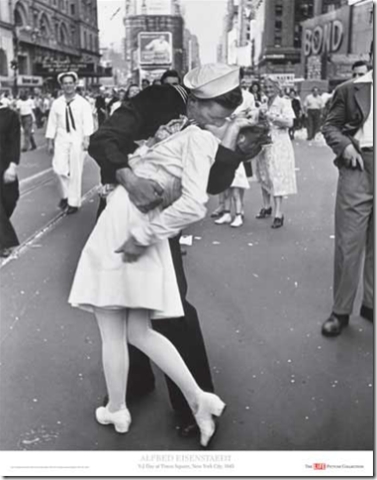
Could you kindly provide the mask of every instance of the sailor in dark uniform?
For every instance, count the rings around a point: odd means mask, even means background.
[[[17,177],[17,166],[20,160],[20,122],[19,117],[16,112],[0,101],[0,257],[8,257],[11,253],[13,248],[19,245],[17,235],[11,223],[10,218],[16,206],[19,196],[19,185]]]

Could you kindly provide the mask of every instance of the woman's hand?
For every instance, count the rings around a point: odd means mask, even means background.
[[[145,251],[148,248],[145,246],[138,245],[133,237],[131,237],[122,244],[118,249],[114,252],[122,254],[122,258],[123,262],[128,263],[132,263],[136,262],[139,258]]]
[[[55,154],[54,153],[54,140],[50,139],[48,139],[48,147],[47,145],[48,153],[51,155]]]
[[[237,141],[238,136],[241,129],[249,126],[253,126],[257,124],[257,119],[253,118],[248,118],[244,116],[236,116],[226,122],[224,126],[220,127],[220,128],[224,129],[222,131],[221,143],[222,146],[229,149],[234,151],[236,149]],[[218,127],[208,126],[208,130],[212,131]]]

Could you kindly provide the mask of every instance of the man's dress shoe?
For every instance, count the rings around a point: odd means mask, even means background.
[[[68,205],[67,211],[66,212],[68,215],[77,213],[79,209],[77,208],[79,207],[75,207]]]
[[[331,337],[340,335],[344,327],[348,326],[349,320],[349,316],[346,315],[338,316],[336,314],[332,313],[328,319],[327,319],[322,326],[322,334],[325,336]]]

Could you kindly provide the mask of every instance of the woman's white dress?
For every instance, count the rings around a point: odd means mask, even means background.
[[[145,214],[141,213],[129,199],[127,191],[120,185],[110,194],[106,208],[100,217],[82,252],[76,272],[69,299],[69,304],[92,311],[94,306],[110,309],[129,308],[141,308],[151,310],[151,318],[171,318],[183,316],[183,311],[168,241],[185,227],[203,218],[206,212],[208,176],[218,148],[219,140],[210,133],[195,126],[191,126],[171,136],[150,148],[142,147],[129,160],[130,165],[135,174],[141,177],[155,180],[165,189],[163,206]],[[114,252],[132,235],[140,245],[149,246],[143,255],[134,263],[126,263],[122,261],[122,255]]]
[[[288,132],[288,128],[280,128],[270,122],[271,135],[272,141],[271,145],[265,146],[255,159],[254,168],[257,178],[264,189],[274,196],[285,196],[297,193],[295,166],[295,158],[293,146]],[[278,96],[274,100],[268,110],[269,114],[276,116],[281,119],[294,119],[295,115],[290,100]]]

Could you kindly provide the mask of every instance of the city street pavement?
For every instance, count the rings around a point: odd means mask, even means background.
[[[18,234],[19,240],[21,243],[33,238],[36,232],[38,233],[51,223],[63,216],[58,206],[59,200],[59,191],[57,181],[51,167],[52,157],[47,151],[47,145],[44,136],[45,129],[36,129],[34,137],[37,145],[37,150],[22,153],[18,172],[20,184],[20,194],[21,198],[13,216],[12,221]],[[87,194],[91,188],[97,185],[99,180],[99,170],[96,164],[91,158],[87,156],[84,167],[83,182],[83,195]]]
[[[228,405],[213,446],[214,450],[372,450],[373,443],[373,326],[358,316],[360,294],[348,329],[338,338],[324,338],[320,332],[321,325],[331,311],[333,256],[333,217],[337,172],[332,162],[333,154],[322,143],[294,141],[299,194],[284,200],[285,224],[281,230],[270,229],[271,219],[257,220],[255,216],[261,207],[260,187],[253,181],[245,199],[245,224],[239,229],[215,225],[210,217],[187,230],[195,238],[184,259],[189,285],[189,299],[198,309],[217,391]],[[113,428],[97,425],[93,411],[102,402],[105,386],[101,365],[100,339],[94,319],[88,313],[70,308],[66,301],[80,252],[95,222],[97,198],[92,189],[97,183],[98,171],[90,158],[86,165],[84,193],[91,192],[77,215],[59,217],[53,177],[21,198],[13,220],[22,240],[29,239],[39,229],[46,230],[1,267],[1,432],[0,449],[9,450],[198,450],[198,439],[181,439],[174,430],[175,419],[171,411],[162,375],[157,371],[157,390],[130,408],[134,424],[127,435],[116,434]],[[42,170],[50,166],[45,150],[40,149]],[[211,199],[209,210],[216,206],[216,199]],[[29,152],[30,163],[39,159]]]

